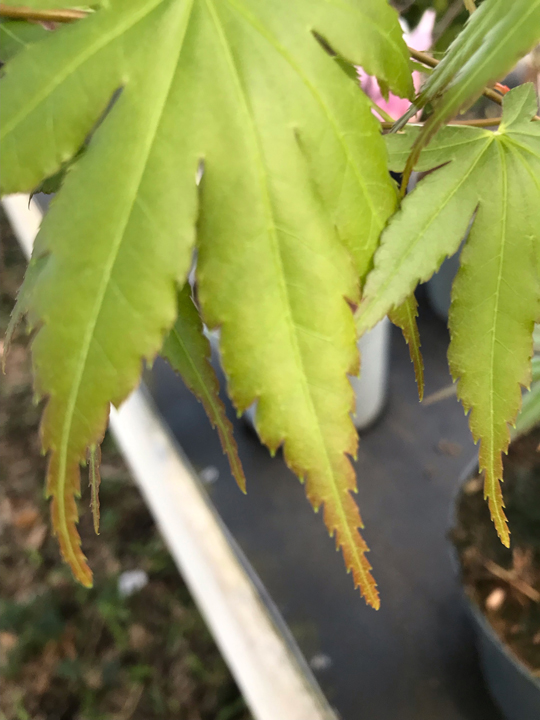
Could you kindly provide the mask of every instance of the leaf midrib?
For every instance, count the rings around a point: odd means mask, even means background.
[[[3,22],[0,26],[0,33],[4,33],[13,40],[24,48],[29,44],[23,41],[5,25],[7,24]]]
[[[534,157],[538,160],[540,160],[540,152],[535,152],[531,147],[527,145],[517,141],[515,137],[515,133],[512,132],[505,135],[504,140],[519,148],[524,152]],[[538,137],[530,136],[534,138],[540,143],[540,134]],[[518,156],[523,157],[522,152]],[[526,160],[523,158],[524,162]],[[528,135],[525,137],[529,137]]]
[[[376,295],[370,294],[366,296],[366,300],[374,300],[380,297],[392,282],[395,277],[399,272],[402,264],[406,261],[421,240],[428,227],[435,221],[437,217],[459,191],[474,171],[489,148],[494,139],[493,137],[486,137],[486,143],[484,147],[469,167],[466,174],[462,176],[458,183],[442,204],[436,208],[434,213],[430,216],[420,231],[416,234],[416,238],[413,243],[409,244],[406,252],[400,257],[400,262],[390,274],[384,283],[376,288]],[[359,314],[359,323],[362,327],[362,313]],[[449,162],[455,162],[455,160]]]
[[[146,147],[140,154],[141,160],[138,173],[133,184],[132,200],[127,204],[123,219],[118,232],[111,245],[111,251],[97,295],[92,314],[83,339],[73,383],[68,399],[62,430],[62,438],[59,454],[59,463],[57,491],[62,500],[59,504],[60,519],[64,532],[68,535],[68,528],[63,499],[65,493],[67,454],[73,419],[92,340],[112,274],[122,243],[125,237],[125,232],[144,174],[145,169],[165,107],[172,87],[179,58],[183,48],[183,43],[188,27],[194,0],[188,0],[186,4],[187,12],[184,17],[183,33],[178,45],[177,61],[172,67],[172,71],[164,93],[162,103],[156,106],[153,128],[150,124]]]
[[[366,577],[362,563],[344,511],[341,495],[335,481],[333,469],[326,447],[326,443],[307,383],[305,379],[305,370],[295,331],[295,323],[290,311],[290,300],[286,284],[283,280],[284,273],[276,227],[274,220],[271,200],[268,185],[267,173],[263,159],[261,144],[255,121],[240,78],[232,52],[218,14],[212,0],[204,0],[214,24],[236,87],[255,147],[255,157],[261,183],[261,192],[273,238],[272,246],[279,271],[278,274],[283,303],[285,307],[291,345],[295,354],[304,396],[315,420],[315,427],[320,440],[320,446],[324,448],[324,459],[327,473],[330,477],[332,490],[335,500],[335,505],[349,540],[348,546],[355,555],[359,574],[362,575],[364,592],[369,592],[369,583]]]
[[[507,210],[508,196],[507,189],[507,170],[504,155],[504,151],[498,143],[497,148],[501,164],[501,185],[502,183],[500,208],[501,212],[499,227],[500,229],[500,237],[499,241],[500,251],[498,255],[498,264],[496,290],[492,297],[495,301],[493,311],[493,326],[491,332],[490,362],[489,367],[489,377],[490,379],[489,386],[492,390],[495,386],[494,376],[495,352],[500,301],[500,296],[506,246]],[[495,413],[493,402],[493,393],[490,391],[490,410],[489,412],[491,435],[493,437],[495,427],[494,418]]]
[[[387,218],[383,219],[373,201],[363,178],[349,149],[330,109],[315,86],[309,79],[284,47],[277,41],[275,37],[259,24],[245,8],[232,0],[227,0],[228,4],[235,9],[244,20],[254,29],[284,58],[310,91],[323,110],[344,152],[348,163],[353,169],[354,174],[362,188],[364,196],[368,203],[373,217],[377,219],[380,229],[384,226]]]
[[[500,504],[496,501],[498,477],[494,466],[495,451],[493,446],[495,434],[495,411],[494,407],[495,369],[495,348],[498,336],[497,331],[500,309],[500,297],[506,247],[508,241],[507,232],[508,178],[504,150],[501,143],[497,143],[497,150],[501,164],[501,199],[500,208],[501,212],[500,221],[500,238],[499,243],[500,249],[496,288],[494,295],[495,301],[493,312],[493,325],[491,331],[491,342],[489,362],[489,410],[488,414],[489,422],[489,459],[490,467],[487,475],[488,479],[489,491],[486,487],[485,495],[492,499],[491,511],[495,518],[495,524],[500,535],[504,530],[506,523],[504,516],[501,512]]]

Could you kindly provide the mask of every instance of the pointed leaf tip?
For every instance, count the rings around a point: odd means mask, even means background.
[[[515,109],[506,130],[500,130],[489,147],[478,183],[478,187],[489,187],[489,192],[479,193],[479,202],[474,222],[460,257],[460,268],[453,284],[449,323],[451,339],[448,356],[452,377],[458,381],[458,396],[466,411],[470,411],[469,422],[475,442],[480,440],[479,467],[485,474],[485,494],[496,530],[503,544],[508,547],[510,540],[502,493],[503,466],[502,455],[507,452],[510,440],[509,425],[514,424],[522,402],[522,388],[530,383],[534,324],[540,313],[540,282],[534,261],[536,245],[540,242],[540,186],[536,180],[540,175],[540,125],[528,122],[531,107],[523,90],[516,94],[508,93],[509,107]]]
[[[68,493],[67,495],[53,494],[50,507],[52,525],[54,533],[57,537],[61,553],[64,560],[69,566],[76,580],[89,589],[94,582],[92,572],[87,563],[86,558],[81,549],[81,539],[77,529],[78,513],[74,495]],[[74,471],[79,472],[77,466]]]
[[[424,396],[424,365],[421,350],[421,343],[416,319],[418,316],[418,304],[413,293],[400,305],[389,312],[389,317],[390,321],[401,329],[405,340],[408,346],[411,360],[413,364],[420,403]]]
[[[226,415],[225,408],[219,396],[219,381],[210,362],[211,346],[203,331],[203,324],[192,298],[189,282],[178,292],[177,317],[176,322],[165,341],[161,353],[181,376],[189,389],[202,404],[213,427],[217,429],[223,450],[227,456],[232,473],[242,492],[246,493],[246,481],[236,442],[234,438],[232,425]]]
[[[352,572],[355,588],[359,589],[362,596],[368,605],[376,610],[380,609],[380,598],[376,582],[371,573],[372,568],[365,555],[370,550],[357,529],[353,553],[342,545],[342,550],[347,568]]]
[[[324,501],[324,521],[330,535],[335,537],[336,549],[341,549],[346,568],[352,575],[355,588],[358,588],[366,603],[375,609],[379,609],[380,601],[377,585],[371,573],[372,568],[365,555],[370,551],[360,531],[364,526],[356,503],[352,496],[353,485],[346,486],[343,480],[339,487],[339,496],[334,498],[332,493],[327,491]],[[317,505],[313,491],[313,483],[312,478],[308,478],[306,492],[311,503],[316,509]],[[354,477],[349,459],[344,458],[350,469],[349,482],[354,482]]]
[[[486,471],[484,483],[484,498],[488,500],[488,505],[493,522],[498,536],[504,546],[510,547],[510,533],[507,518],[504,512],[505,503],[503,499],[501,485],[502,477],[499,478],[489,475]]]

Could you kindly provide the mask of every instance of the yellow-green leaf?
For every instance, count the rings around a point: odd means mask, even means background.
[[[446,257],[456,252],[464,236],[478,202],[480,187],[486,176],[486,158],[495,136],[488,131],[474,128],[445,127],[437,135],[420,157],[415,169],[423,171],[443,165],[440,169],[422,179],[415,190],[404,198],[401,205],[382,234],[380,246],[375,254],[374,267],[367,279],[357,317],[357,325],[360,335],[370,329],[386,315],[401,304],[414,290],[417,284],[428,280]],[[387,136],[391,169],[401,171],[407,159],[409,151],[417,135],[417,129],[400,135]]]
[[[485,492],[497,531],[503,543],[508,546],[510,541],[500,484],[503,474],[501,453],[507,451],[510,438],[508,423],[514,423],[521,404],[521,387],[529,385],[531,378],[532,334],[535,321],[539,319],[540,284],[534,261],[534,249],[540,242],[540,126],[535,133],[536,141],[531,149],[523,144],[517,133],[508,132],[492,149],[490,167],[490,180],[484,184],[476,217],[469,238],[461,256],[461,265],[453,287],[449,322],[451,333],[449,361],[454,379],[458,379],[458,395],[466,410],[471,410],[470,425],[475,440],[480,439],[479,467],[485,472]]]
[[[346,375],[357,370],[356,335],[350,305],[358,302],[359,282],[371,264],[374,247],[396,202],[379,127],[362,92],[313,37],[317,32],[338,55],[365,68],[398,94],[411,94],[409,60],[395,11],[383,0],[299,0],[293,4],[280,0],[111,0],[89,16],[20,51],[7,63],[2,81],[1,184],[3,192],[30,191],[66,164],[91,134],[86,152],[72,165],[44,223],[33,260],[44,262],[24,293],[24,306],[38,330],[33,348],[37,392],[48,397],[43,424],[44,448],[50,452],[49,488],[64,555],[84,582],[90,577],[77,545],[75,495],[79,489],[79,466],[89,446],[98,444],[105,430],[110,402],[119,405],[139,380],[142,359],[153,359],[176,315],[176,286],[182,286],[198,242],[198,281],[203,319],[221,330],[222,357],[233,402],[240,411],[258,400],[257,423],[262,438],[273,450],[283,444],[286,461],[306,482],[307,494],[316,507],[324,503],[327,524],[369,602],[378,602],[358,528],[362,524],[351,494],[356,484],[349,455],[355,455],[357,439],[349,414],[354,398]],[[197,191],[196,176],[200,163],[205,166],[201,187]],[[33,0],[32,6],[47,7],[45,0]]]
[[[358,318],[360,330],[368,329],[407,297],[419,281],[427,280],[438,268],[444,257],[457,249],[472,219],[472,228],[461,255],[461,266],[453,286],[449,325],[451,333],[449,361],[454,379],[458,380],[458,394],[466,410],[470,412],[470,425],[475,441],[480,440],[480,465],[485,474],[485,490],[497,531],[506,545],[509,541],[500,486],[502,475],[501,453],[506,452],[509,441],[508,424],[515,421],[521,402],[521,388],[529,384],[534,322],[539,318],[540,291],[537,256],[540,245],[540,123],[530,121],[536,110],[536,97],[533,85],[527,84],[508,93],[504,101],[502,124],[496,133],[465,127],[443,128],[420,156],[417,167],[422,170],[444,166],[428,175],[404,201],[383,235],[372,273],[368,276]],[[399,170],[415,137],[415,132],[389,138],[391,166]]]
[[[226,415],[224,406],[219,396],[219,382],[210,362],[211,350],[209,341],[203,333],[203,325],[198,312],[191,298],[191,289],[188,282],[178,294],[177,318],[173,327],[165,340],[161,353],[182,377],[186,385],[202,404],[213,427],[217,429],[224,453],[227,455],[232,473],[242,491],[246,492],[246,482],[231,424]]]

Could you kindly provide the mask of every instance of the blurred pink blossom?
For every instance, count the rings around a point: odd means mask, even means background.
[[[390,93],[387,101],[383,98],[377,80],[373,77],[366,74],[362,68],[357,68],[361,86],[364,91],[372,100],[396,120],[406,112],[410,105],[410,101],[394,95]],[[404,33],[404,39],[407,45],[417,50],[422,51],[428,50],[432,43],[432,36],[436,15],[435,11],[431,9],[425,11],[420,21],[414,30],[409,32],[405,20],[400,20]],[[412,75],[416,92],[420,89],[421,81],[421,73],[415,71]]]

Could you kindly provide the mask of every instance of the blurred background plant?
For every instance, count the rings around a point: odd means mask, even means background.
[[[405,20],[410,28],[415,28],[419,24],[424,13],[428,10],[433,10],[437,14],[433,29],[433,50],[437,53],[443,53],[457,35],[470,15],[463,0],[396,0],[393,4]]]

